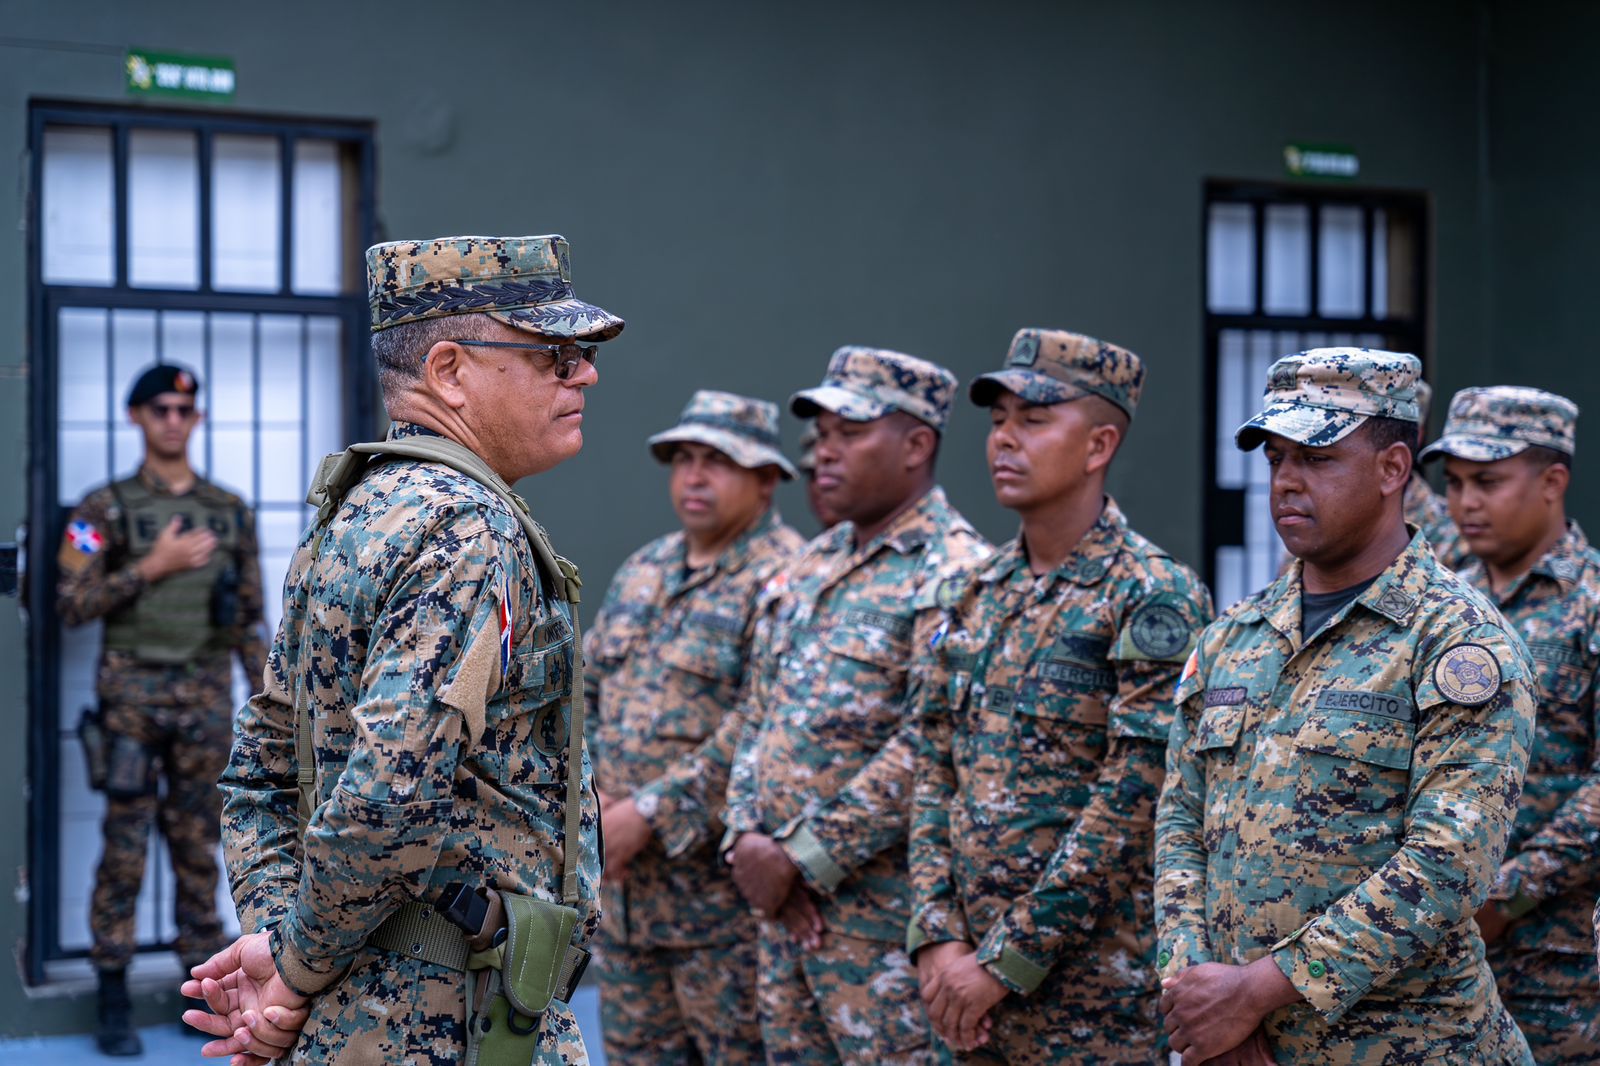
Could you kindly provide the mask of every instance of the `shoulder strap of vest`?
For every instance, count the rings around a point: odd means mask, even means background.
[[[318,508],[319,538],[348,492],[360,478],[371,456],[390,455],[441,463],[479,482],[506,503],[520,523],[553,594],[570,605],[575,670],[568,702],[568,770],[563,853],[563,900],[574,907],[580,899],[576,865],[581,814],[582,745],[584,732],[583,659],[577,606],[581,584],[576,566],[555,553],[544,530],[535,522],[525,501],[477,455],[462,445],[443,437],[431,436],[355,444],[344,452],[324,457],[306,500]],[[316,779],[309,697],[303,673],[296,680],[296,739],[302,840],[319,791]],[[305,621],[303,617],[301,631],[303,647]]]

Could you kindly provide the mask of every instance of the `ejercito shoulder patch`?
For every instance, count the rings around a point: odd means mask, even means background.
[[[1136,611],[1131,621],[1131,632],[1134,645],[1151,659],[1162,660],[1173,658],[1187,649],[1192,629],[1181,612],[1169,604],[1154,603],[1145,605]]]
[[[1465,706],[1477,706],[1487,702],[1498,693],[1502,679],[1500,664],[1491,650],[1480,644],[1467,642],[1454,645],[1445,651],[1436,664],[1433,680],[1442,693],[1453,702]]]

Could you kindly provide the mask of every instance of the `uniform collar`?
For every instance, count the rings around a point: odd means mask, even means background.
[[[685,581],[681,578],[687,567],[687,536],[680,530],[664,538],[654,561],[666,571],[669,595],[674,595],[703,583],[716,574],[734,572],[741,568],[751,555],[758,541],[770,535],[781,524],[781,516],[776,505],[770,506],[709,565],[695,570],[691,580]]]
[[[387,440],[399,440],[414,437],[432,436],[437,437],[442,436],[435,431],[419,424],[399,420],[391,421],[386,437]]]
[[[193,484],[187,492],[180,494],[173,491],[168,483],[153,471],[148,464],[142,463],[135,476],[137,480],[152,492],[162,495],[176,497],[191,495],[201,483],[201,477],[195,472]]]
[[[1040,584],[1046,588],[1058,581],[1068,581],[1087,587],[1095,586],[1108,574],[1125,543],[1128,527],[1125,517],[1111,496],[1105,496],[1101,514],[1066,559],[1044,577]],[[998,552],[992,562],[982,571],[979,580],[984,583],[1004,582],[1020,567],[1028,566],[1024,539],[1019,535]]]
[[[1567,519],[1565,534],[1527,572],[1513,581],[1501,595],[1491,597],[1501,606],[1510,604],[1531,581],[1538,577],[1553,581],[1557,584],[1562,595],[1569,595],[1579,583],[1585,568],[1589,545],[1585,536],[1575,520]],[[1473,560],[1474,583],[1485,590],[1489,588],[1486,565],[1480,560]]]
[[[1413,534],[1407,546],[1369,586],[1335,616],[1335,622],[1359,607],[1384,617],[1399,627],[1409,627],[1438,563],[1432,557],[1425,537],[1419,530],[1409,527]],[[1297,558],[1288,570],[1263,592],[1258,600],[1241,611],[1241,621],[1263,620],[1298,648],[1302,642],[1303,563]]]
[[[899,515],[879,535],[852,553],[863,559],[869,558],[881,548],[887,548],[903,555],[918,551],[950,525],[957,517],[949,505],[942,487],[935,486]],[[854,523],[842,522],[832,530],[824,545],[825,551],[851,553],[854,540]]]

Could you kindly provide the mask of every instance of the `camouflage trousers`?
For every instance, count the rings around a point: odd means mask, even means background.
[[[204,960],[225,945],[216,905],[221,804],[217,781],[228,760],[232,737],[226,688],[219,693],[185,706],[152,706],[104,703],[102,713],[107,734],[134,738],[159,765],[166,787],[132,798],[107,798],[102,828],[103,848],[91,902],[92,962],[101,969],[126,967],[136,950],[135,911],[144,875],[152,826],[158,824],[170,855],[176,881],[175,918],[177,932],[176,951],[186,968]]]
[[[669,1066],[697,1064],[761,1064],[765,1060],[756,1008],[757,945],[750,941],[692,948],[653,948],[603,941],[596,957],[601,980],[601,1011],[606,1059],[614,1063]]]
[[[1167,1046],[1157,1007],[1158,992],[1143,998],[1112,998],[1097,1002],[1066,1002],[1060,982],[1053,976],[1027,997],[1009,995],[989,1013],[993,1024],[989,1044],[968,1053],[951,1052],[954,1062],[993,1066],[1043,1066],[1068,1062],[1077,1066],[1143,1066],[1167,1062]],[[1075,979],[1083,982],[1083,974],[1074,974]]]
[[[468,975],[445,967],[369,947],[359,952],[351,969],[340,982],[313,999],[309,1020],[287,1062],[309,1066],[438,1066],[462,1062],[466,1054],[466,991]],[[566,1004],[556,1001],[542,1014],[532,1065],[588,1064],[588,1058],[574,1014]]]
[[[1539,1066],[1591,1066],[1600,1062],[1600,975],[1596,974],[1595,959],[1587,953],[1562,952],[1550,950],[1508,951],[1496,944],[1488,954],[1504,1004],[1521,1029]]]
[[[781,925],[764,921],[761,928],[758,995],[761,1030],[770,1063],[775,1066],[839,1064],[881,1064],[885,1066],[931,1066],[941,1061],[921,999],[917,973],[902,945],[849,937],[831,931],[824,934],[822,947],[811,953],[798,948]]]

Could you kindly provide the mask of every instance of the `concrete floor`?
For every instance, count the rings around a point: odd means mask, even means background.
[[[0,1062],[8,1066],[58,1066],[82,1063],[140,1063],[155,1066],[198,1066],[227,1060],[205,1059],[198,1052],[205,1040],[180,1031],[178,1023],[144,1028],[140,1032],[145,1048],[144,1056],[138,1058],[114,1059],[101,1056],[96,1049],[92,1035],[0,1039]],[[604,1066],[606,1060],[600,1043],[599,1004],[597,988],[587,982],[574,997],[573,1003],[593,1066]]]

